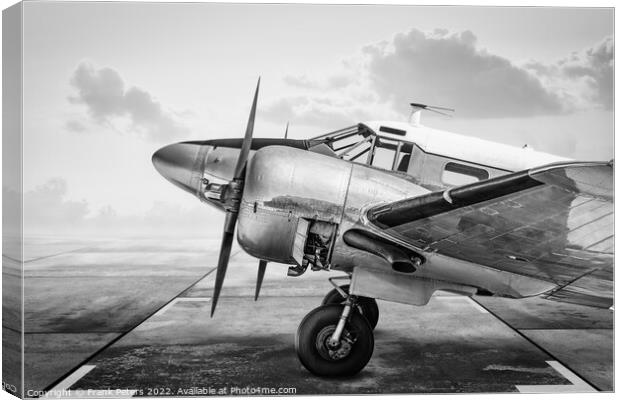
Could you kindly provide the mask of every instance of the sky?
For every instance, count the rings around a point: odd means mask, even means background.
[[[151,164],[151,154],[162,145],[178,141],[243,136],[256,80],[261,75],[261,89],[254,137],[281,137],[288,121],[290,138],[306,138],[367,120],[408,120],[408,103],[413,101],[456,108],[453,118],[423,114],[423,125],[519,146],[526,144],[535,149],[578,159],[607,160],[613,158],[613,13],[612,9],[387,6],[283,5],[29,2],[24,4],[24,181],[27,233],[64,232],[99,234],[199,233],[220,235],[222,216],[161,178]]]

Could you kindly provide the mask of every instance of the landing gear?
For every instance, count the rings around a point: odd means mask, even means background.
[[[301,362],[310,372],[316,375],[329,377],[348,376],[356,374],[365,367],[372,355],[374,347],[374,339],[372,329],[368,320],[357,312],[353,312],[357,299],[353,296],[349,296],[344,305],[336,304],[323,305],[310,312],[303,320],[298,329],[295,340],[296,351]]]
[[[372,329],[376,327],[379,317],[379,310],[375,299],[359,296],[357,296],[356,308],[368,321]],[[324,298],[322,302],[323,305],[332,304],[344,304],[346,300],[337,288],[333,288]],[[349,294],[349,285],[344,285],[339,287],[344,293]]]

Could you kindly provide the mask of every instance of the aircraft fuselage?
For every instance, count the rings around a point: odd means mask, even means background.
[[[402,289],[401,303],[425,304],[428,299],[411,298],[412,288],[421,279],[433,281],[435,288],[466,292],[480,288],[511,297],[530,296],[548,290],[552,285],[535,279],[516,276],[510,277],[511,285],[506,285],[507,279],[506,273],[429,253],[403,242],[401,247],[409,258],[417,256],[422,260],[416,271],[404,272],[396,270],[389,257],[347,244],[344,233],[357,230],[372,240],[380,240],[381,232],[364,223],[365,210],[372,206],[418,196],[430,192],[404,175],[289,147],[276,146],[258,150],[250,161],[246,183],[240,207],[237,235],[238,241],[244,250],[254,257],[278,263],[303,265],[304,258],[330,269],[351,272],[355,268],[398,275],[400,281],[395,286]],[[393,300],[399,290],[372,292],[373,297]],[[360,295],[372,295],[362,289]],[[316,252],[317,243],[323,247]]]

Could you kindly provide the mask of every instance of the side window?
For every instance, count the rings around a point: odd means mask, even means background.
[[[487,170],[453,162],[448,162],[444,168],[441,179],[443,183],[452,186],[458,186],[476,182],[479,181],[489,179],[489,174]]]
[[[391,170],[393,165],[396,154],[395,146],[393,144],[386,141],[383,138],[380,142],[378,139],[375,148],[373,158],[371,164],[376,167],[382,168],[387,170]]]
[[[403,172],[406,172],[408,168],[412,149],[413,146],[409,143],[377,137],[371,162],[371,165],[388,170],[395,170]]]

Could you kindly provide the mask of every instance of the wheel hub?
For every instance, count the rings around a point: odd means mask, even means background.
[[[330,342],[331,337],[336,328],[335,324],[325,327],[318,333],[316,340],[316,347],[322,357],[328,360],[339,360],[348,356],[351,352],[354,341],[351,337],[350,333],[345,329],[342,334],[340,342],[335,346],[331,345]]]

